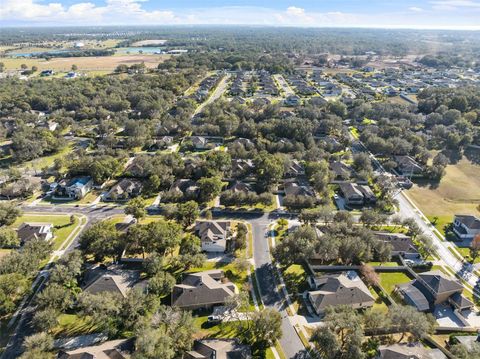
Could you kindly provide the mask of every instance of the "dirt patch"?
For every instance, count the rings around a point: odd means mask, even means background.
[[[155,68],[160,63],[168,59],[172,55],[142,55],[137,55],[110,56],[96,57],[82,57],[60,58],[53,58],[47,61],[43,59],[29,59],[7,58],[0,59],[4,63],[7,70],[16,70],[20,69],[21,64],[25,64],[30,68],[33,66],[37,66],[39,70],[51,69],[64,72],[70,71],[71,66],[75,64],[78,68],[78,71],[112,71],[120,64],[130,65],[143,62],[149,68]]]
[[[411,198],[427,216],[452,216],[457,213],[480,215],[477,207],[480,203],[480,166],[475,164],[464,158],[456,164],[447,166],[446,173],[439,186],[435,188],[430,187],[427,183],[423,184],[417,184],[410,190],[407,193]]]

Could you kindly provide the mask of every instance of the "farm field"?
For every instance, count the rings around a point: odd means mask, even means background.
[[[477,208],[480,204],[480,166],[472,163],[468,160],[464,158],[456,164],[447,166],[446,174],[437,188],[431,188],[427,185],[417,184],[406,193],[425,214],[428,218],[439,217],[439,224],[451,222],[455,213],[479,215],[479,212]]]
[[[147,68],[154,68],[160,63],[168,59],[172,55],[123,55],[119,56],[84,57],[65,57],[53,58],[49,60],[33,58],[0,58],[0,62],[3,62],[6,70],[19,70],[21,65],[24,64],[29,68],[33,66],[37,66],[39,71],[50,69],[57,71],[67,72],[71,70],[72,65],[76,65],[79,71],[113,71],[117,66],[122,64],[128,66],[144,62]]]

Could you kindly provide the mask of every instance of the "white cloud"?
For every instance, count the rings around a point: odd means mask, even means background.
[[[472,0],[435,0],[430,2],[434,10],[443,11],[451,11],[465,9],[480,9],[480,2]]]
[[[145,21],[149,23],[176,23],[177,19],[171,11],[147,11],[142,8],[141,3],[145,0],[106,0],[105,5],[98,6],[90,2],[80,2],[69,6],[65,6],[60,3],[45,3],[32,0],[3,0],[2,5],[0,8],[0,20],[15,21],[27,21],[31,23],[70,24],[96,24],[99,20],[104,24],[137,23]]]
[[[59,2],[65,0],[0,0],[0,24],[58,25],[151,25],[191,24],[250,25],[316,27],[357,27],[398,28],[452,28],[479,29],[477,12],[472,10],[480,7],[480,0],[429,0],[432,7],[462,7],[471,11],[457,12],[460,16],[453,17],[450,11],[438,12],[433,17],[431,11],[415,6],[408,8],[409,11],[400,11],[386,14],[378,13],[345,13],[337,11],[324,12],[312,11],[296,6],[290,6],[282,10],[278,10],[259,6],[233,6],[192,8],[177,12],[161,9],[146,10],[144,5],[148,0],[106,0],[101,4],[95,4],[87,0],[82,0],[72,5],[65,5]]]

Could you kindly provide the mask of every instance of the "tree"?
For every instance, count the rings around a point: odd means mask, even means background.
[[[121,325],[122,325],[120,315],[122,311],[122,305],[120,297],[118,295],[108,292],[96,294],[92,294],[87,292],[83,292],[78,297],[78,302],[77,304],[81,314],[85,316],[90,316],[94,324],[98,326],[99,329],[112,334],[117,333]]]
[[[127,204],[125,208],[125,214],[133,216],[137,222],[146,216],[146,212],[145,208],[146,204],[144,199],[140,197],[136,197],[136,198],[131,199]]]
[[[363,277],[363,278],[368,285],[373,286],[378,286],[380,282],[379,278],[373,267],[367,264],[364,264],[360,266],[360,272]]]
[[[20,68],[23,70],[25,70],[29,67],[25,64],[23,62],[20,66]]]
[[[381,216],[381,214],[376,211],[367,209],[368,210],[363,210],[361,216],[360,215],[359,221],[364,224],[364,226],[368,227],[372,227],[379,224],[383,222],[383,216]]]
[[[32,66],[31,69],[32,72],[34,72],[38,71],[38,67],[36,66]]]
[[[14,204],[9,202],[2,202],[4,203],[0,203],[0,226],[6,226],[10,225],[14,223],[18,217],[22,215],[22,211]]]
[[[417,341],[426,335],[433,333],[436,321],[431,314],[426,315],[423,313],[417,311],[414,307],[410,306],[396,305],[398,306],[391,306],[389,312],[390,320],[394,328],[398,330],[402,334],[398,341],[398,343],[402,341],[406,333],[411,333]]]
[[[51,283],[44,288],[36,297],[36,302],[39,308],[45,309],[46,308],[50,308],[55,309],[60,311],[64,311],[68,308],[73,304],[73,300],[71,292],[60,285],[55,283]]]
[[[37,330],[42,331],[48,331],[55,327],[58,323],[58,317],[60,313],[57,309],[49,307],[41,310],[36,310],[33,317],[32,321],[33,325]]]
[[[21,298],[25,296],[29,291],[31,283],[25,276],[19,273],[11,273],[7,274],[0,274],[0,315],[5,315],[10,314],[14,312],[16,308],[16,302]]]
[[[277,223],[280,229],[284,229],[287,228],[288,224],[288,220],[284,218],[281,218],[277,220]]]
[[[149,292],[159,296],[164,297],[169,294],[170,294],[176,282],[175,278],[167,272],[160,271],[153,276],[153,277],[149,279],[148,284],[148,288]]]
[[[316,351],[321,359],[334,359],[338,358],[340,347],[336,336],[334,332],[329,328],[325,326],[319,326],[321,327],[316,327],[310,339],[310,340],[314,345]]]
[[[41,332],[32,335],[26,338],[24,342],[25,351],[20,358],[23,359],[42,359],[53,358],[53,353],[49,353],[53,350],[53,337],[45,332]]]
[[[82,253],[78,250],[74,250],[62,256],[56,263],[55,266],[52,270],[50,276],[50,283],[57,283],[66,287],[71,288],[77,286],[76,278],[81,274],[83,264]]]
[[[476,235],[472,241],[470,247],[470,255],[472,259],[472,264],[478,256],[480,252],[480,235]]]
[[[222,189],[223,185],[221,178],[217,177],[202,177],[197,183],[199,187],[200,191],[200,200],[203,202],[208,202],[212,200],[219,195]]]
[[[282,159],[278,156],[270,154],[265,151],[261,151],[254,159],[255,169],[255,173],[257,180],[257,184],[261,193],[268,190],[282,178],[284,173],[284,167]]]
[[[73,64],[72,63],[71,70],[73,71],[77,71],[78,67],[77,65]]]
[[[177,218],[183,226],[184,228],[188,228],[193,224],[200,214],[199,207],[198,203],[194,201],[189,201],[184,203],[178,204],[177,209]]]
[[[282,337],[282,319],[281,315],[277,310],[270,308],[266,308],[262,310],[254,313],[251,315],[252,325],[249,332],[252,343],[258,344],[262,348],[266,348],[274,343]]]
[[[5,64],[2,62],[0,62],[0,73],[3,73],[5,69]]]
[[[105,257],[118,257],[121,253],[124,246],[121,240],[120,234],[117,230],[114,223],[111,221],[102,221],[94,224],[89,228],[84,231],[80,238],[79,243],[80,249],[84,255],[92,255],[97,262],[103,261]]]
[[[420,227],[417,223],[414,218],[407,218],[403,221],[403,225],[407,227],[409,229],[408,230],[407,234],[411,236],[415,239],[415,237],[422,233],[422,231]]]
[[[18,247],[20,244],[20,240],[18,236],[16,231],[10,228],[6,227],[2,227],[1,229],[0,227],[0,248],[11,248]]]
[[[284,239],[276,246],[273,252],[274,257],[281,265],[286,267],[292,264],[301,262],[307,259],[314,251],[314,246],[316,238],[315,230],[309,226],[302,226]]]

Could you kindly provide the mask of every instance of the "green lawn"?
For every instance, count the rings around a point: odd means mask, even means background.
[[[470,252],[470,248],[466,247],[456,247],[457,251],[468,261],[472,260],[471,259]],[[474,264],[479,263],[480,263],[480,256],[476,258],[475,259]]]
[[[18,228],[21,224],[25,222],[48,223],[52,224],[54,227],[54,234],[53,249],[57,250],[77,226],[79,223],[79,218],[75,215],[75,220],[73,224],[70,223],[70,215],[67,214],[63,215],[56,215],[50,214],[46,215],[32,214],[25,214],[17,219],[11,227]]]
[[[387,293],[387,294],[391,295],[395,289],[395,285],[410,282],[412,279],[402,272],[395,272],[391,273],[378,273],[378,274],[380,278],[380,283],[381,285]]]
[[[97,330],[96,326],[94,325],[88,317],[81,317],[77,315],[73,314],[60,314],[58,318],[58,325],[52,329],[52,334],[56,337],[66,337],[82,335],[96,332]]]
[[[368,265],[372,266],[376,266],[393,267],[398,266],[400,265],[396,262],[369,262]]]
[[[445,227],[452,223],[453,219],[451,216],[427,216],[428,219],[435,227],[441,234],[445,236]]]

